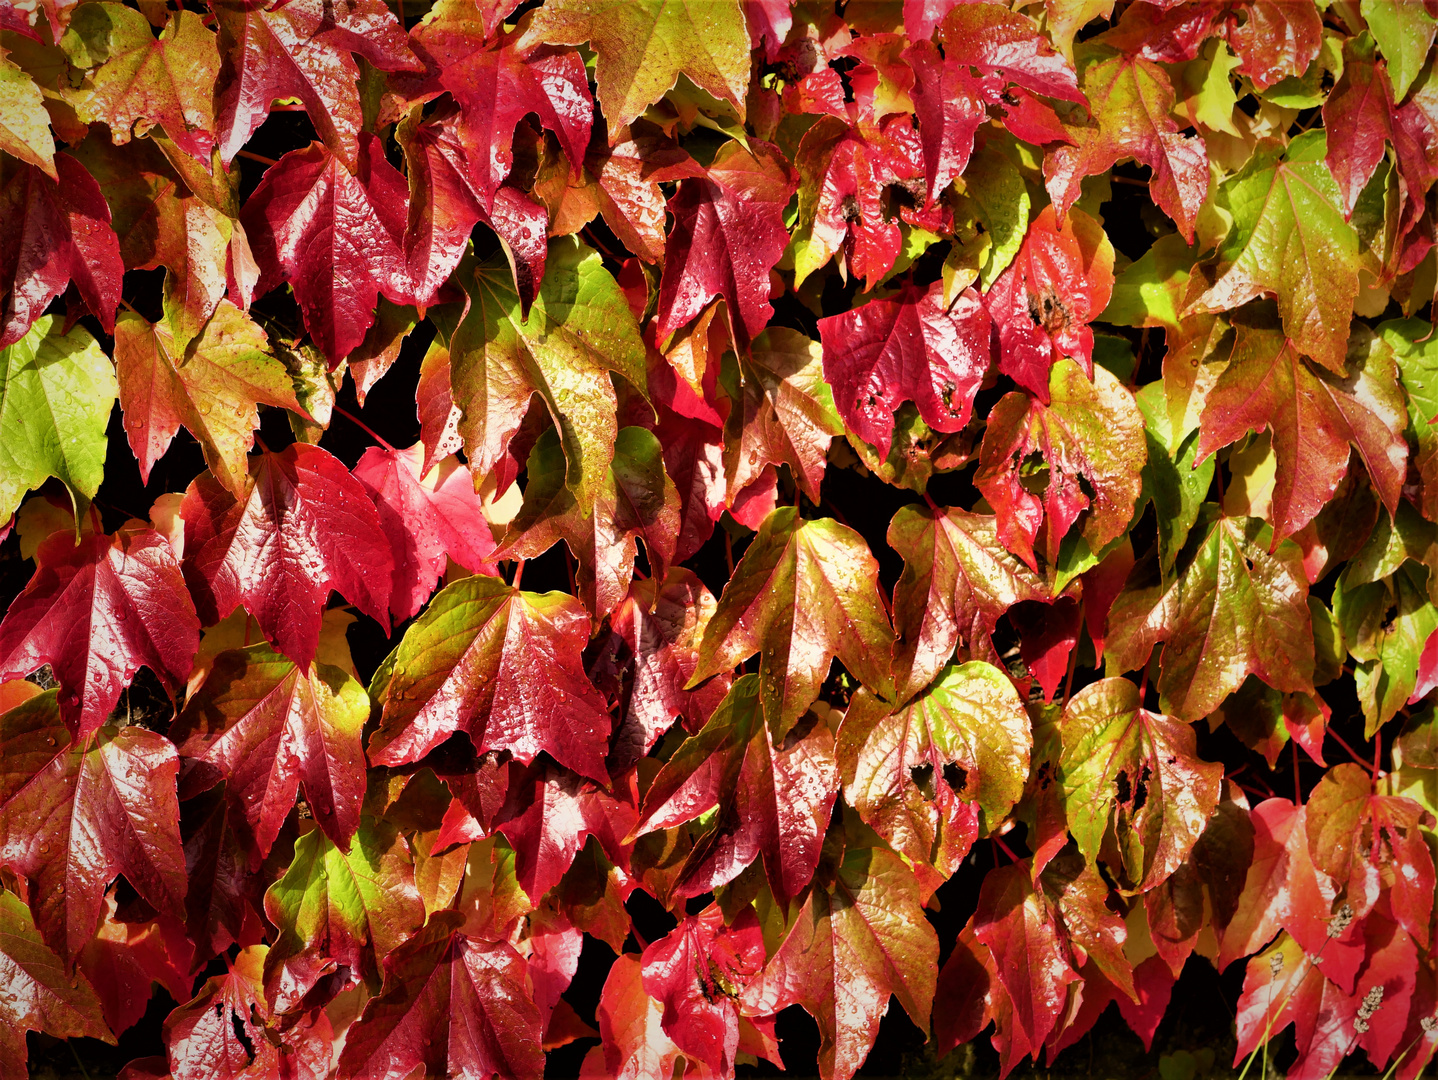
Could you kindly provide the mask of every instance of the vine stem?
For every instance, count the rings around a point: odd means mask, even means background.
[[[237,152],[236,156],[261,163],[270,166],[278,165],[278,160],[246,150],[242,149]]]
[[[1332,736],[1349,755],[1353,761],[1366,769],[1370,768],[1369,763],[1350,746],[1336,731],[1330,727],[1326,729],[1326,733]],[[1373,779],[1377,779],[1376,771],[1372,771]]]
[[[391,444],[361,420],[350,412],[336,404],[332,406],[332,411],[347,419],[366,433],[384,449],[393,453],[396,449]]]

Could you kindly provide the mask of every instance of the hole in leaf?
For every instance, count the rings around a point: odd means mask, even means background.
[[[967,783],[967,770],[956,763],[950,762],[943,767],[943,778],[953,792],[960,793],[965,790]]]
[[[930,762],[910,768],[910,775],[913,782],[919,789],[926,799],[933,801],[936,797],[936,790],[934,784],[934,767]]]

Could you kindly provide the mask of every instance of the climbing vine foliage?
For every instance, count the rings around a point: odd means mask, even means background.
[[[1150,1045],[1178,985],[1226,988],[1237,1055],[1319,1079],[1356,1054],[1407,1080],[1438,1048],[1434,838],[1438,775],[1438,339],[1432,326],[1438,217],[1438,4],[1431,0],[389,0],[15,0],[0,15],[0,1078],[24,1077],[27,1052],[70,1038],[143,1046],[129,1080],[526,1078],[567,1067],[587,1077],[728,1077],[778,1066],[848,1080],[905,1012],[909,1069],[976,1041],[1002,1070],[1060,1058],[1110,1012]]]

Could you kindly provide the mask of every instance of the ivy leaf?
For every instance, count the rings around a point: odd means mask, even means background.
[[[185,524],[185,576],[204,625],[213,625],[242,603],[277,649],[307,670],[316,652],[324,604],[332,588],[387,628],[392,559],[373,505],[363,488],[336,458],[318,447],[295,443],[281,453],[263,453],[252,458],[249,481],[240,499],[224,489],[212,475],[201,475],[187,490],[180,512]]]
[[[1275,296],[1284,331],[1296,350],[1340,375],[1344,372],[1353,302],[1358,296],[1359,253],[1356,233],[1343,216],[1341,191],[1323,162],[1327,152],[1325,132],[1315,130],[1295,138],[1286,149],[1276,142],[1261,143],[1243,170],[1220,186],[1214,202],[1233,217],[1233,224],[1218,250],[1218,267],[1211,286],[1188,305],[1186,314],[1232,310],[1260,296]]]
[[[974,68],[984,75],[1000,75],[1006,81],[1035,93],[1062,100],[1084,103],[1084,95],[1079,89],[1074,70],[1030,20],[997,4],[954,4],[938,26],[938,36],[944,47],[946,57]]]
[[[633,835],[674,827],[719,807],[714,824],[686,859],[675,884],[675,895],[696,896],[730,881],[760,856],[772,893],[783,901],[799,896],[815,872],[838,787],[832,737],[822,723],[796,729],[782,741],[775,741],[761,715],[758,678],[749,674],[738,679],[700,732],[684,741],[647,788]]]
[[[1404,561],[1388,579],[1362,583],[1363,576],[1355,572],[1363,565],[1355,559],[1341,577],[1334,595],[1334,607],[1349,653],[1360,663],[1355,673],[1356,690],[1365,718],[1365,735],[1370,738],[1416,694],[1427,643],[1438,628],[1438,612],[1430,601],[1422,570],[1414,563]]]
[[[843,424],[835,408],[833,393],[823,374],[820,345],[802,333],[786,327],[770,327],[754,341],[748,355],[738,360],[737,369],[726,368],[725,387],[733,403],[725,426],[724,465],[729,506],[735,507],[746,491],[772,473],[771,466],[788,465],[795,480],[812,501],[818,500],[832,438],[843,433]],[[734,385],[727,376],[737,373],[742,385]]]
[[[929,684],[962,644],[971,656],[997,664],[999,657],[989,638],[1000,619],[1011,607],[1024,600],[1044,601],[1050,598],[1043,580],[1000,544],[994,516],[970,514],[952,506],[940,512],[913,505],[899,509],[890,524],[886,540],[904,558],[905,568],[894,589],[895,654],[894,671],[898,702],[902,703]]]
[[[892,993],[916,1024],[927,1028],[937,975],[938,941],[919,904],[919,889],[912,875],[895,854],[876,847],[847,851],[831,885],[813,888],[783,941],[760,974],[743,992],[746,1013],[771,1015],[792,1004],[800,1004],[818,1022],[820,1034],[819,1071],[823,1080],[847,1080],[857,1071],[872,1046]]]
[[[212,102],[220,64],[215,35],[196,13],[180,10],[171,15],[157,38],[143,13],[109,2],[83,5],[76,12],[59,44],[75,67],[94,69],[70,99],[82,123],[105,123],[120,143],[157,125],[180,150],[208,165],[216,137]]]
[[[673,555],[679,524],[678,494],[663,468],[662,448],[657,438],[645,428],[632,426],[619,429],[606,479],[596,490],[593,508],[587,515],[581,511],[566,483],[566,465],[557,430],[550,428],[540,437],[529,457],[523,506],[511,524],[497,558],[536,558],[562,538],[581,565],[577,579],[580,596],[595,619],[603,619],[623,599],[634,576],[637,537],[642,537],[652,573],[662,576]]]
[[[26,881],[40,934],[71,966],[100,921],[105,889],[120,873],[153,909],[177,917],[182,915],[187,884],[174,782],[180,763],[171,742],[140,727],[105,728],[73,744],[61,720],[54,692],[36,697],[0,717],[0,743],[4,764],[0,772],[0,862]]]
[[[152,323],[131,312],[121,312],[115,327],[115,360],[126,431],[145,483],[182,425],[199,441],[212,474],[230,493],[242,494],[247,482],[246,456],[253,445],[259,403],[303,413],[285,365],[273,355],[266,335],[245,312],[223,299],[198,338],[188,343],[177,340],[167,322]]]
[[[617,401],[609,373],[615,372],[642,393],[646,386],[644,345],[624,296],[597,254],[572,237],[551,240],[544,282],[526,318],[505,260],[488,260],[469,275],[462,266],[459,275],[470,297],[470,309],[450,340],[451,378],[455,401],[463,413],[459,428],[471,469],[477,476],[491,472],[503,457],[535,393],[539,395],[557,425],[567,464],[566,481],[583,513],[588,513],[607,472],[618,432]]]
[[[601,107],[613,133],[634,121],[644,110],[672,89],[681,73],[706,93],[733,105],[742,123],[750,75],[749,34],[739,0],[688,0],[676,5],[656,0],[563,0],[546,6],[535,15],[515,47],[523,50],[536,43],[576,45],[588,42],[598,57],[595,75]]]
[[[363,118],[359,84],[360,68],[351,54],[356,54],[383,71],[421,71],[424,66],[412,53],[403,28],[382,0],[351,0],[340,10],[323,0],[294,0],[278,8],[253,5],[245,0],[216,0],[213,6],[219,37],[222,66],[214,94],[218,141],[222,159],[228,165],[265,120],[274,101],[298,98],[324,143],[351,168],[361,163],[365,154],[360,131]]]
[[[797,184],[792,168],[775,146],[756,140],[747,148],[736,141],[725,142],[703,175],[682,179],[667,205],[675,220],[664,249],[664,270],[660,281],[657,336],[661,342],[699,315],[713,297],[723,297],[732,340],[743,350],[764,330],[772,315],[769,276],[789,241],[783,214]]]
[[[264,913],[280,933],[265,959],[263,978],[266,997],[277,1014],[299,1011],[307,995],[322,980],[333,975],[379,989],[382,960],[425,922],[424,908],[416,887],[408,845],[392,823],[363,817],[347,854],[341,851],[317,828],[296,840],[295,855],[284,875],[266,890]]]
[[[1148,454],[1142,416],[1130,392],[1104,367],[1094,369],[1092,383],[1074,361],[1062,360],[1054,365],[1049,378],[1049,405],[1017,392],[1005,395],[991,412],[980,452],[980,464],[974,482],[996,512],[998,535],[1004,546],[1036,570],[1034,542],[1045,529],[1044,557],[1050,564],[1057,563],[1060,543],[1087,510],[1080,534],[1092,551],[1099,551],[1126,531],[1142,488],[1141,471]],[[1038,452],[1048,470],[1047,482],[1038,495],[1028,489],[1028,458]]]
[[[258,855],[253,864],[266,857],[294,803],[301,782],[312,817],[331,840],[346,850],[358,824],[364,789],[364,758],[359,735],[370,710],[362,686],[341,669],[321,663],[304,670],[263,644],[219,653],[201,689],[191,696],[170,735],[188,762],[181,793],[187,799],[224,779],[237,819],[245,821],[244,838]]]
[[[1408,419],[1391,352],[1382,348],[1362,349],[1363,337],[1356,337],[1347,370],[1339,379],[1305,364],[1292,341],[1279,332],[1239,322],[1231,360],[1209,393],[1200,424],[1199,461],[1250,431],[1271,430],[1278,466],[1272,504],[1275,541],[1280,541],[1310,522],[1334,494],[1347,468],[1350,443],[1358,450],[1377,491],[1392,514],[1396,511],[1407,469],[1408,445],[1403,434]]]
[[[1113,248],[1098,222],[1080,210],[1073,210],[1060,225],[1051,206],[1035,217],[1012,264],[997,279],[984,300],[997,331],[1000,370],[1047,405],[1053,368],[1063,356],[1080,362],[1086,375],[1093,377],[1093,335],[1087,323],[1107,307],[1113,286]]]
[[[734,1068],[739,1042],[739,1001],[744,989],[764,965],[765,949],[759,922],[751,908],[744,908],[728,927],[718,904],[711,904],[696,915],[687,917],[665,937],[648,945],[640,959],[644,991],[663,1006],[662,1028],[683,1054],[706,1065],[716,1075],[726,1075]]]
[[[775,739],[782,738],[816,698],[835,656],[865,685],[882,693],[890,684],[887,659],[892,636],[877,585],[878,564],[859,535],[831,519],[801,520],[793,507],[781,507],[768,516],[725,587],[700,645],[699,663],[690,687],[759,653],[759,701]]]
[[[115,1042],[102,1016],[100,1001],[88,980],[82,975],[75,977],[43,941],[23,900],[12,893],[0,893],[0,960],[6,972],[7,995],[0,1003],[0,1051],[4,1056],[3,1074],[7,1080],[19,1080],[27,1075],[26,1031],[33,1031],[64,1039],[83,1037]]]
[[[1308,847],[1314,866],[1331,877],[1354,908],[1356,918],[1364,918],[1373,907],[1385,882],[1391,881],[1389,899],[1394,917],[1425,949],[1428,943],[1435,875],[1433,860],[1420,826],[1433,827],[1433,814],[1413,799],[1374,793],[1370,775],[1361,766],[1346,762],[1330,769],[1308,797],[1306,822]]]
[[[1008,993],[1018,1025],[1030,1047],[1042,1046],[1066,1004],[1068,984],[1081,978],[1072,968],[1054,909],[1043,890],[1035,888],[1027,867],[1019,863],[991,871],[984,879],[974,920],[974,937],[991,950],[998,976]]]
[[[456,911],[432,914],[427,925],[386,957],[384,990],[369,1002],[347,1036],[336,1074],[346,1080],[369,1080],[406,1075],[418,1068],[435,1075],[511,1076],[525,1080],[538,1080],[544,1071],[539,1014],[525,960],[509,943],[474,940],[458,931],[463,918]]]
[[[681,147],[645,121],[638,121],[633,127],[617,129],[611,146],[590,152],[585,169],[596,178],[596,199],[604,221],[628,251],[647,263],[658,263],[664,256],[666,245],[666,200],[659,184],[690,178],[700,179],[701,196],[715,194],[715,189],[704,181],[705,171]],[[730,205],[723,188],[718,191],[720,202]]]
[[[199,641],[199,625],[177,561],[167,540],[152,530],[87,536],[77,545],[72,531],[64,528],[44,541],[36,552],[38,570],[10,606],[0,627],[0,679],[25,675],[48,663],[60,688],[59,708],[67,727],[82,740],[101,727],[140,667],[148,667],[172,696],[185,685]],[[164,612],[163,620],[155,621],[154,612]]]
[[[479,50],[441,68],[440,81],[463,110],[461,134],[482,209],[490,214],[498,188],[512,170],[515,127],[526,115],[533,114],[544,129],[554,133],[569,161],[572,175],[577,177],[584,161],[593,115],[593,105],[583,60],[577,51],[542,48],[526,53],[507,44],[495,49]]]
[[[1141,706],[1137,686],[1125,679],[1109,678],[1087,686],[1074,695],[1061,719],[1062,751],[1060,762],[1069,827],[1087,861],[1098,858],[1110,828],[1116,841],[1120,878],[1132,890],[1145,891],[1163,882],[1187,858],[1218,802],[1223,766],[1196,758],[1196,737],[1191,727],[1169,716],[1150,712]]]
[[[1237,73],[1248,77],[1260,92],[1285,78],[1302,75],[1319,53],[1323,34],[1322,19],[1314,5],[1286,0],[1251,0],[1243,5],[1246,17],[1241,24],[1234,20],[1228,31],[1228,40],[1242,61]]]
[[[0,319],[0,349],[20,342],[52,301],[73,285],[83,305],[93,313],[106,333],[112,332],[124,268],[117,238],[110,227],[111,213],[97,182],[79,162],[65,153],[54,156],[54,179],[42,167],[19,160],[0,159],[0,278]]]
[[[612,1077],[616,1080],[670,1080],[682,1052],[663,1029],[663,1006],[648,994],[644,985],[641,957],[623,952],[613,963],[604,984],[597,1009],[601,1045],[590,1050],[581,1073],[582,1077]]]
[[[4,87],[0,99],[0,150],[24,163],[38,168],[52,180],[59,180],[54,162],[55,147],[50,128],[50,120],[40,88],[23,69],[7,59],[0,57],[0,87]]]
[[[371,447],[361,456],[352,473],[373,499],[394,560],[390,607],[397,622],[412,617],[428,600],[450,559],[472,573],[493,572],[495,544],[469,470],[452,456],[424,471],[425,447],[419,442],[408,448]]]
[[[1080,183],[1084,177],[1105,173],[1119,160],[1131,158],[1152,169],[1148,187],[1156,204],[1173,219],[1186,242],[1193,243],[1197,215],[1209,192],[1209,171],[1206,147],[1201,137],[1183,135],[1171,115],[1175,102],[1174,89],[1165,70],[1138,54],[1117,54],[1090,46],[1077,51],[1082,87],[1092,109],[1088,124],[1066,128],[1076,145],[1055,147],[1046,155],[1044,164],[1045,184],[1059,214],[1065,214],[1081,194]]]
[[[408,302],[412,287],[404,246],[408,193],[404,178],[386,161],[379,139],[365,132],[358,140],[356,173],[320,143],[289,153],[269,169],[242,209],[241,218],[261,273],[255,295],[261,296],[284,282],[293,287],[306,328],[332,368],[365,339],[380,292],[397,303]]]
[[[1385,142],[1393,140],[1394,98],[1386,66],[1379,66],[1370,36],[1363,35],[1346,42],[1342,75],[1323,104],[1323,123],[1330,135],[1326,163],[1338,184],[1346,217],[1351,219],[1360,195],[1385,154]]]
[[[975,290],[966,289],[946,305],[942,282],[935,282],[925,290],[911,284],[893,300],[874,300],[841,314],[819,319],[826,382],[835,389],[835,404],[848,426],[862,439],[876,447],[881,458],[887,458],[892,442],[893,414],[904,401],[915,401],[920,417],[933,430],[952,433],[961,430],[969,420],[973,399],[990,365],[990,319]]]
[[[512,589],[499,579],[480,576],[463,579],[443,589],[405,635],[371,693],[384,710],[381,723],[369,743],[370,762],[394,766],[418,760],[457,730],[466,731],[477,752],[505,749],[526,765],[541,751],[582,775],[607,783],[603,760],[612,724],[604,702],[585,675],[581,655],[589,636],[590,618],[577,599],[562,593],[535,594]]]
[[[1438,30],[1438,19],[1421,5],[1411,5],[1393,0],[1362,0],[1360,10],[1387,63],[1393,84],[1393,95],[1396,100],[1403,100],[1421,72]]]
[[[988,663],[973,661],[945,669],[930,688],[897,711],[865,691],[852,700],[840,733],[838,754],[846,777],[845,797],[863,819],[913,866],[926,896],[956,872],[979,834],[996,828],[1022,796],[1028,774],[1032,735],[1028,714],[1007,675]]]

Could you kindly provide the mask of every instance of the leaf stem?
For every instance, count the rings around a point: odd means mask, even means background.
[[[1298,746],[1297,742],[1290,742],[1292,752],[1293,766],[1294,802],[1295,807],[1302,804],[1301,786],[1300,779],[1300,764],[1298,756]]]
[[[343,416],[369,435],[373,439],[384,449],[393,453],[395,449],[390,443],[357,417],[335,403],[332,407],[333,412]]]
[[[127,301],[122,296],[118,299],[121,305],[132,314],[142,319],[146,318],[139,312]],[[145,319],[147,325],[149,321]]]
[[[1331,727],[1326,727],[1326,734],[1331,735],[1349,755],[1354,762],[1366,769],[1369,768],[1368,762],[1360,755]]]
[[[236,156],[258,162],[270,166],[278,165],[277,159],[270,158],[244,149],[238,151]]]
[[[515,589],[519,589],[521,584],[525,563],[525,559],[517,559],[513,577],[511,581],[511,587]]]

